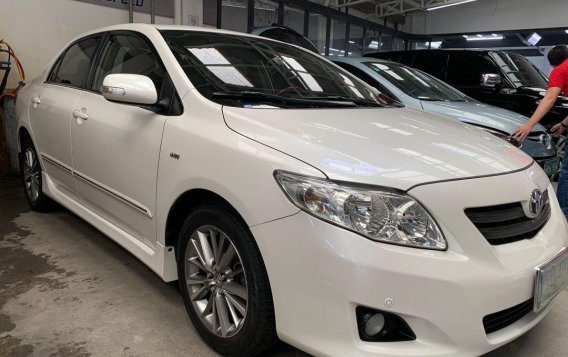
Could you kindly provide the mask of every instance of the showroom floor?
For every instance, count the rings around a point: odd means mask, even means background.
[[[165,283],[129,253],[74,215],[64,209],[48,214],[29,212],[18,179],[0,180],[0,356],[215,356],[200,339],[190,324],[175,283]],[[568,356],[568,293],[564,292],[557,300],[550,314],[533,330],[519,339],[486,356]],[[307,356],[293,348],[283,345],[272,351],[272,356]]]

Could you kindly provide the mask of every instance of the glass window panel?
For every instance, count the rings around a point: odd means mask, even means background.
[[[160,92],[164,77],[165,71],[159,63],[153,51],[145,41],[138,37],[126,35],[116,35],[109,38],[104,47],[102,53],[101,58],[96,69],[93,84],[91,90],[99,91],[105,77],[109,74],[121,73],[146,75],[153,81],[157,91]]]
[[[380,50],[380,36],[379,32],[373,29],[368,29],[366,33],[365,44],[364,49],[365,47],[365,53],[369,53],[376,52]]]
[[[287,6],[285,6],[284,15],[284,26],[294,29],[297,33],[303,34],[304,28],[304,10],[299,9]]]
[[[204,1],[203,4],[203,25],[207,26],[216,27],[217,25],[217,2],[218,1],[215,0],[211,1]]]
[[[261,27],[270,26],[278,23],[278,14],[279,6],[278,2],[274,1],[262,0],[255,0],[254,17],[254,27]]]
[[[339,71],[320,56],[288,45],[276,43],[260,37],[244,39],[240,37],[226,34],[203,33],[192,31],[162,31],[163,35],[168,41],[174,54],[185,72],[200,93],[210,99],[227,105],[248,106],[257,103],[287,107],[295,105],[303,106],[308,104],[300,102],[285,102],[269,100],[284,97],[295,99],[306,99],[324,96],[342,96],[354,99],[362,99],[382,102],[383,97],[378,97],[370,88],[346,73]],[[255,101],[254,98],[221,98],[217,92],[225,92],[228,96],[252,91],[272,95]]]
[[[329,56],[345,56],[345,42],[346,26],[346,22],[340,20],[332,19],[331,24],[331,29],[330,34],[331,38],[330,41]]]
[[[405,40],[401,38],[395,38],[393,45],[393,50],[398,51],[405,50]]]
[[[308,37],[311,42],[315,45],[319,52],[323,55],[325,52],[326,32],[326,28],[327,18],[323,15],[309,12],[309,32]]]
[[[100,37],[96,37],[80,41],[69,48],[62,59],[56,74],[52,73],[50,76],[50,81],[76,87],[83,87],[85,84],[93,56],[100,41]]]
[[[222,28],[241,32],[247,32],[247,0],[241,0],[237,1],[233,0],[229,2],[223,1],[222,6]]]
[[[355,25],[350,25],[349,51],[348,56],[359,57],[363,54],[363,28],[359,26]]]
[[[450,55],[449,66],[447,73],[447,82],[453,85],[461,88],[466,87],[479,87],[482,75],[488,73],[499,73],[499,69],[487,56],[482,53],[459,53],[459,55]]]
[[[393,44],[393,38],[392,34],[386,33],[382,33],[380,37],[380,41],[379,48],[380,46],[380,51],[391,51],[394,49]]]

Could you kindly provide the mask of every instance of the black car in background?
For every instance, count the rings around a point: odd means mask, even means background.
[[[437,77],[471,97],[485,103],[505,108],[519,113],[529,117],[533,114],[544,95],[547,87],[547,77],[524,56],[508,52],[488,50],[415,50],[411,51],[380,52],[367,54],[366,56],[390,60],[414,67]],[[568,115],[568,97],[561,96],[549,113],[540,123],[549,129]]]

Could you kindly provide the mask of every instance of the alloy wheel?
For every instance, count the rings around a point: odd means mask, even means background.
[[[205,224],[194,231],[189,239],[185,254],[185,271],[186,285],[192,305],[201,321],[208,329],[219,337],[228,338],[237,334],[243,325],[247,316],[248,298],[248,292],[245,273],[241,259],[235,246],[228,236],[217,227]]]
[[[40,166],[35,153],[33,149],[27,148],[24,153],[23,162],[24,165],[23,172],[25,188],[29,198],[34,202],[38,199],[41,187],[40,186],[40,179],[41,171]]]

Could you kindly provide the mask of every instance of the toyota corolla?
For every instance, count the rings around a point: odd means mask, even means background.
[[[555,296],[566,287],[568,227],[546,174],[530,157],[505,141],[466,124],[400,106],[361,81],[316,54],[281,42],[231,32],[172,26],[124,25],[96,30],[72,41],[39,77],[21,89],[17,101],[21,169],[27,201],[35,211],[47,211],[54,200],[74,212],[131,252],[165,281],[178,280],[187,312],[200,336],[220,354],[246,356],[263,353],[279,339],[317,356],[440,356],[479,355],[507,343],[535,326],[547,313]]]

